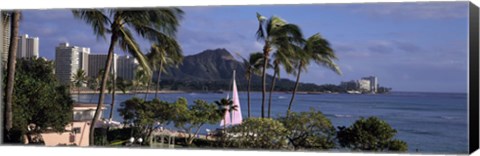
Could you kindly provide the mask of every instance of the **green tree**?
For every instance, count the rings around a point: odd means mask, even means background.
[[[251,102],[250,97],[251,85],[252,75],[260,75],[261,73],[260,68],[264,66],[260,65],[263,63],[263,55],[261,52],[258,52],[250,54],[248,60],[242,57],[238,54],[242,59],[243,61],[243,65],[245,68],[246,69],[245,76],[248,82],[247,89],[247,98],[248,103],[247,107],[248,111],[248,118],[252,117],[251,116]]]
[[[68,88],[59,84],[56,79],[53,73],[53,62],[35,58],[31,58],[27,59],[17,59],[17,69],[15,79],[15,91],[13,97],[14,101],[13,106],[13,124],[12,131],[18,132],[16,133],[20,135],[12,136],[5,141],[9,143],[20,142],[23,135],[27,135],[27,139],[30,134],[36,134],[47,131],[62,132],[64,131],[67,124],[71,123],[72,117],[73,101],[70,95]],[[33,124],[36,127],[30,131],[26,127]]]
[[[138,130],[138,134],[136,134],[136,137],[141,137],[147,140],[151,137],[152,132],[157,124],[161,125],[165,125],[172,121],[174,116],[173,105],[165,101],[161,101],[157,99],[153,99],[152,101],[145,101],[137,97],[133,97],[133,98],[121,103],[118,110],[120,114],[123,118],[126,125],[127,124],[134,125]]]
[[[18,34],[21,14],[21,12],[17,10],[13,10],[12,12],[6,13],[10,15],[11,25],[10,44],[8,54],[7,69],[7,73],[5,93],[5,129],[4,134],[5,138],[9,138],[10,129],[12,128],[13,124],[13,107],[14,99],[13,99],[15,79],[16,65],[16,57],[18,42],[17,38]]]
[[[77,89],[77,102],[81,101],[80,100],[80,89],[83,85],[87,83],[88,80],[87,79],[86,73],[84,72],[85,71],[79,68],[75,73],[72,78],[72,85],[76,87]]]
[[[160,43],[156,44],[152,44],[149,55],[148,53],[146,58],[149,58],[153,68],[158,71],[157,78],[155,93],[155,98],[158,98],[158,91],[160,86],[161,74],[166,71],[166,67],[171,66],[178,67],[178,65],[182,63],[183,59],[183,56],[182,51],[180,47],[177,42],[173,39],[166,39],[168,40],[157,41]]]
[[[306,71],[309,64],[312,59],[316,64],[324,66],[333,71],[337,74],[341,75],[341,71],[334,61],[337,59],[336,54],[330,46],[329,42],[325,39],[318,33],[307,39],[305,43],[300,47],[296,46],[295,51],[297,52],[292,56],[295,60],[296,67],[298,68],[296,72],[297,76],[296,81],[290,102],[288,107],[287,114],[287,118],[289,114],[296,94],[296,93],[300,79],[300,75],[302,71]]]
[[[292,45],[294,43],[303,43],[303,37],[302,33],[300,29],[297,25],[293,24],[288,24],[282,19],[278,17],[274,16],[268,19],[258,13],[257,14],[257,18],[259,22],[259,28],[256,34],[257,40],[264,41],[264,46],[263,50],[264,60],[262,74],[262,101],[261,114],[262,118],[266,116],[264,115],[265,111],[265,104],[266,82],[266,72],[270,56],[272,49],[278,49],[276,50],[282,49],[285,51],[289,51],[293,50]]]
[[[287,141],[285,137],[287,130],[284,126],[280,121],[269,118],[248,118],[241,124],[230,127],[228,131],[233,135],[229,135],[229,141],[232,145],[229,146],[244,148],[253,149],[283,149],[287,147]]]
[[[284,124],[286,129],[288,130],[286,135],[291,145],[293,146],[294,150],[303,149],[330,149],[335,147],[335,135],[336,131],[330,120],[323,115],[320,111],[316,111],[311,108],[309,112],[302,112],[300,113],[292,112],[288,118],[280,118],[280,121]]]
[[[174,108],[176,116],[174,119],[175,127],[179,128],[185,131],[189,135],[185,139],[186,145],[191,145],[196,136],[200,131],[202,126],[206,124],[214,124],[220,121],[222,118],[221,114],[218,113],[218,107],[214,104],[210,104],[205,101],[201,100],[195,100],[193,105],[189,106],[187,104],[187,99],[181,98],[175,103]]]
[[[348,148],[353,150],[370,151],[401,151],[403,152],[408,150],[408,147],[406,143],[400,140],[393,139],[397,131],[391,127],[388,123],[376,117],[370,117],[366,119],[362,118],[358,120],[352,125],[348,127],[338,127],[337,138],[341,147]]]
[[[183,11],[177,8],[158,8],[154,9],[144,9],[140,10],[132,9],[95,9],[73,10],[72,12],[75,17],[80,19],[91,25],[96,35],[105,39],[106,34],[110,34],[110,42],[107,60],[105,66],[105,72],[102,77],[99,101],[92,123],[95,123],[99,118],[100,110],[103,106],[104,97],[105,97],[104,93],[113,58],[114,48],[118,45],[125,51],[129,52],[131,54],[138,60],[140,65],[151,75],[151,71],[147,61],[141,51],[139,46],[135,40],[131,31],[133,30],[142,37],[151,41],[161,40],[170,36],[174,36],[180,23],[178,19],[182,19]],[[90,145],[93,145],[94,137],[94,133],[90,133]],[[90,131],[93,132],[95,126],[91,126]]]

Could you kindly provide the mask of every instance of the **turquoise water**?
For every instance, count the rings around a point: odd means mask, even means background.
[[[386,121],[394,128],[398,131],[396,138],[407,142],[409,148],[409,152],[416,152],[417,148],[420,153],[451,153],[466,154],[468,150],[467,103],[467,95],[460,93],[421,93],[399,92],[393,92],[389,94],[372,95],[332,94],[297,94],[296,99],[292,107],[293,111],[308,111],[310,107],[314,108],[321,111],[331,120],[335,127],[340,126],[348,126],[361,117],[377,116]],[[184,97],[191,103],[196,99],[201,99],[211,102],[224,98],[227,94],[203,93],[180,93],[176,94],[161,94],[161,100],[174,101],[180,97]],[[272,101],[272,113],[274,117],[280,115],[285,115],[291,95],[286,93],[274,93]],[[251,94],[251,112],[253,117],[260,117],[261,113],[261,93],[257,92]],[[247,116],[247,92],[240,92],[241,109],[245,120]],[[116,107],[122,102],[133,96],[132,94],[116,95]],[[80,101],[87,102],[93,98],[93,101],[97,101],[97,95],[85,95],[80,95]],[[202,128],[202,133],[206,133],[204,128],[214,129],[220,127],[217,125],[208,125]],[[115,110],[114,119],[118,121],[123,120]],[[106,103],[110,103],[110,96],[106,96]],[[149,94],[147,99],[152,99],[155,94]],[[109,109],[104,112],[104,116],[109,116]],[[136,96],[143,98],[145,94],[141,94]]]

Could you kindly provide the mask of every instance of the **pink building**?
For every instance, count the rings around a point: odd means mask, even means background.
[[[50,132],[43,133],[41,134],[46,146],[70,145],[85,146],[89,146],[89,140],[91,121],[95,113],[96,108],[97,104],[87,104],[75,103],[73,107],[73,122],[65,127],[66,131],[62,133]],[[96,125],[102,125],[97,123]],[[102,112],[105,108],[104,106]],[[102,116],[102,113],[99,114]]]

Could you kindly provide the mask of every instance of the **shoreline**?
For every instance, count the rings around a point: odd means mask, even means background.
[[[158,93],[161,94],[192,93],[210,93],[219,94],[230,93],[227,91],[202,91],[198,90],[192,91],[170,90],[159,90]],[[350,93],[330,92],[325,92],[305,91],[297,91],[296,94],[307,94],[312,95],[327,94],[331,95],[332,94],[348,94]],[[147,93],[147,90],[127,91],[124,93],[120,90],[116,90],[116,94],[132,94],[134,93],[139,94],[143,94]],[[95,91],[88,89],[81,89],[79,93],[82,94],[99,94],[99,91]],[[281,93],[292,94],[292,91],[275,91],[272,93]],[[73,95],[78,94],[78,90],[74,89],[71,89],[70,92]],[[149,95],[150,94],[155,94],[155,90],[148,90]],[[250,91],[251,95],[253,93],[263,93],[260,91]],[[363,94],[358,94],[359,95],[367,95],[370,93],[361,93]],[[388,94],[388,92],[386,93],[375,93],[378,94]],[[238,91],[241,92],[245,93],[248,91]],[[106,91],[105,94],[108,94],[108,91]],[[356,94],[352,94],[352,95],[356,95]],[[373,95],[375,94],[371,94],[369,95]]]
[[[73,95],[80,93],[81,94],[99,94],[99,91],[89,90],[80,90],[80,92],[77,92],[79,91],[75,89],[71,89],[70,92]],[[142,94],[147,93],[147,90],[130,91],[126,91],[125,93],[120,90],[116,90],[115,94],[134,94],[132,93]],[[158,93],[161,94],[166,94],[183,93],[189,93],[185,91],[167,90],[159,90]],[[148,93],[151,94],[155,94],[155,90],[149,90]],[[108,94],[108,90],[106,90],[105,94]]]

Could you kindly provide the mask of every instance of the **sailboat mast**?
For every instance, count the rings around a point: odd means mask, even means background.
[[[233,70],[233,81],[235,81],[236,70]]]

